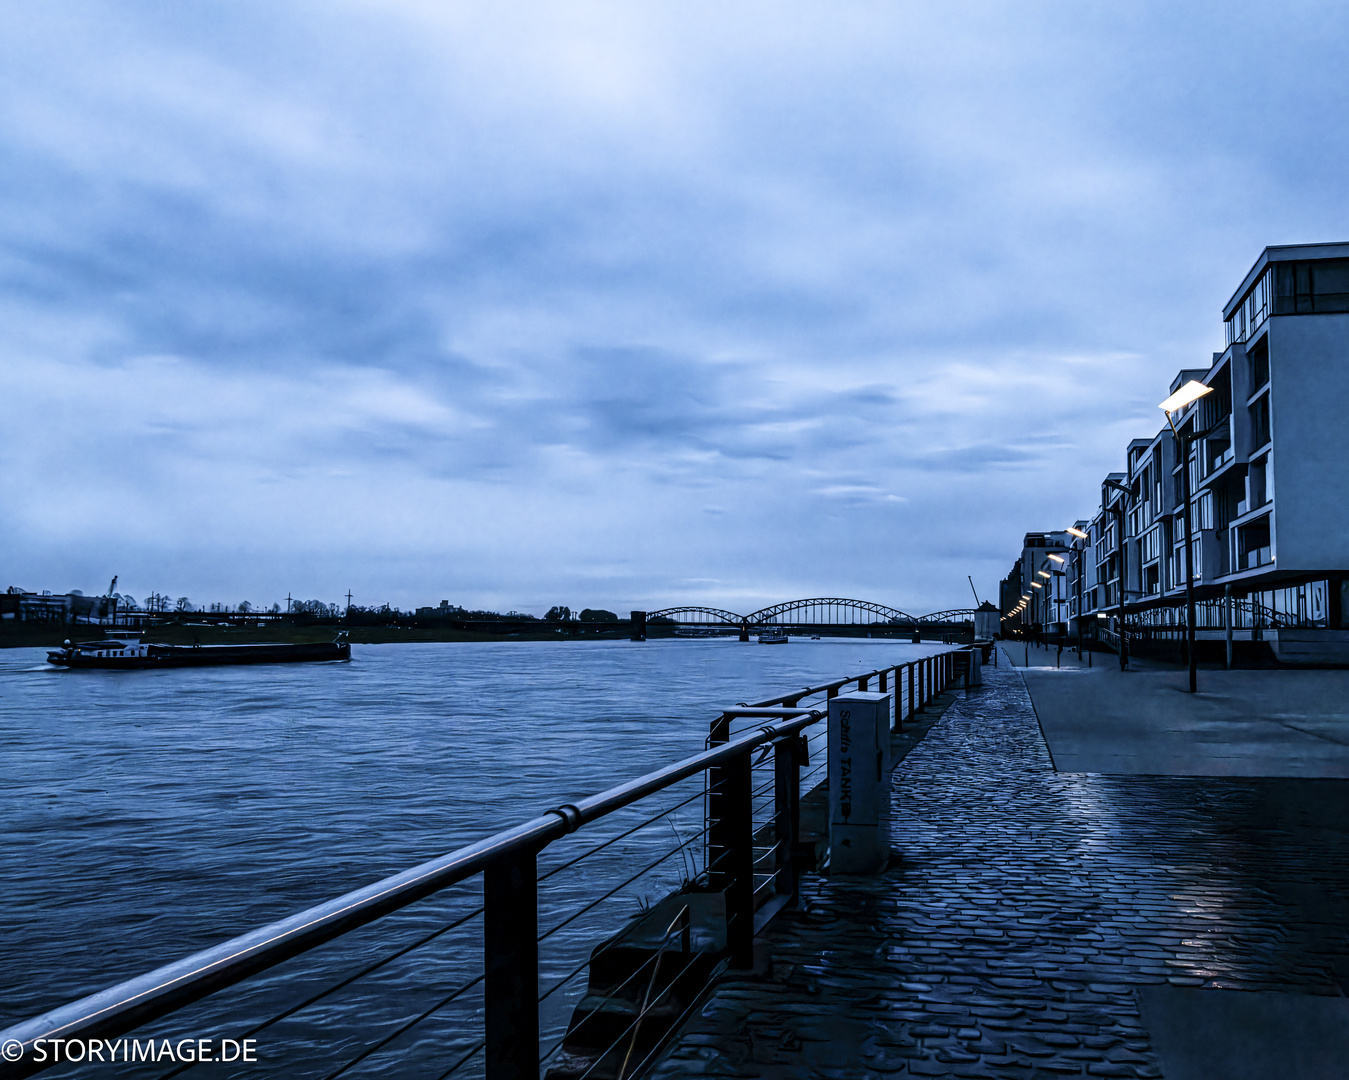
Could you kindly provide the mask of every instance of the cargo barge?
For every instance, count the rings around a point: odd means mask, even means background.
[[[72,669],[140,669],[278,663],[338,661],[350,660],[350,644],[342,637],[332,642],[286,644],[191,645],[185,646],[145,643],[133,637],[76,643],[67,640],[61,649],[50,651],[47,657],[49,664]]]

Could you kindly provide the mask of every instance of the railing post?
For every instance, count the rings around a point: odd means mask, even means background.
[[[916,710],[915,701],[915,664],[911,662],[908,666],[908,717],[911,719],[915,714]]]
[[[752,794],[751,759],[748,751],[725,765],[712,769],[709,796],[709,881],[711,888],[724,894],[727,914],[727,941],[731,967],[748,968],[753,967],[753,926],[754,912]]]
[[[800,830],[800,766],[805,764],[808,752],[806,740],[800,735],[778,740],[774,745],[775,804],[775,837],[778,849],[775,891],[780,895],[789,895],[794,905],[799,892],[800,862],[795,852]]]
[[[862,692],[868,691],[869,676],[863,676],[858,679],[858,685],[857,689]]]
[[[529,851],[501,859],[484,870],[485,1018],[485,1063],[487,1080],[539,1080],[539,1051],[537,870],[535,852]]]

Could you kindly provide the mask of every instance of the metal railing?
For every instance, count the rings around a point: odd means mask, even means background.
[[[202,1062],[173,1056],[135,1057],[133,1031],[158,1041],[160,1021],[191,1016],[199,1031],[202,1006],[230,996],[229,987],[265,980],[245,1002],[232,1001],[214,1022],[235,1032],[234,1045],[307,1013],[333,1031],[326,1043],[306,1026],[305,1051],[336,1044],[344,1060],[303,1062],[331,1080],[403,1045],[397,1075],[405,1075],[411,1039],[428,1074],[442,1080],[470,1066],[493,1080],[536,1080],[544,1063],[559,1077],[631,1077],[648,1062],[721,966],[752,966],[755,928],[795,897],[804,863],[799,827],[803,787],[827,768],[822,748],[827,703],[846,687],[892,689],[896,730],[934,698],[956,673],[955,651],[869,671],[724,711],[712,725],[709,749],[600,793],[559,807],[457,850],[0,1031],[7,1052],[0,1075],[25,1078],[68,1060],[100,1060],[157,1062],[156,1077],[176,1076]],[[399,1006],[377,1024],[355,1029],[334,1013],[340,996],[393,974],[410,957],[418,963],[411,982],[368,991],[366,1001],[393,996]],[[635,921],[614,935],[614,906],[642,879],[672,893],[666,909],[640,907]],[[481,969],[460,974],[465,947],[450,961],[433,950],[481,920]],[[317,960],[322,946],[339,938],[362,961],[339,973]],[[357,931],[403,918],[398,947],[364,940]],[[568,997],[583,1002],[569,1021],[541,1028],[541,1011]],[[613,833],[572,854],[575,833],[604,819]],[[459,895],[451,912],[418,909],[465,885],[481,885],[481,895]],[[563,909],[577,894],[553,889],[566,874],[583,877],[580,907]],[[680,834],[677,815],[701,802],[701,828]],[[316,966],[283,978],[262,977],[270,968],[313,960]],[[632,812],[663,792],[673,800],[631,821]],[[571,953],[541,963],[541,947],[565,941]],[[675,844],[658,847],[649,839],[663,824],[674,830]],[[583,1010],[599,988],[616,1007]],[[293,1063],[275,1062],[279,1074],[298,1075]],[[654,918],[665,930],[641,934]],[[724,901],[724,918],[705,915]],[[575,985],[589,970],[589,984],[583,993]],[[665,871],[678,858],[677,882]],[[816,752],[819,764],[801,775]],[[544,851],[557,860],[540,867]],[[437,1021],[445,1031],[426,1035]],[[590,1047],[578,1060],[574,1046]]]

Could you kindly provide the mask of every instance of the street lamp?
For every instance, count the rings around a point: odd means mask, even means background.
[[[1117,554],[1119,565],[1119,612],[1118,621],[1119,643],[1119,659],[1121,671],[1127,670],[1128,659],[1127,644],[1127,634],[1125,628],[1125,599],[1127,579],[1126,568],[1126,555],[1124,543],[1125,525],[1125,510],[1122,506],[1106,507],[1106,510],[1115,516],[1117,528]],[[1108,478],[1103,481],[1104,485],[1116,490],[1126,499],[1130,497],[1132,493],[1129,487],[1117,481]]]
[[[1191,486],[1189,460],[1190,447],[1197,437],[1193,434],[1183,435],[1176,426],[1172,415],[1212,391],[1212,387],[1207,386],[1195,380],[1191,380],[1158,405],[1165,413],[1177,445],[1182,475],[1183,498],[1183,515],[1185,526],[1186,599],[1186,637],[1189,672],[1189,692],[1197,693],[1197,660],[1195,650],[1195,632],[1196,612],[1193,591],[1193,574]]]

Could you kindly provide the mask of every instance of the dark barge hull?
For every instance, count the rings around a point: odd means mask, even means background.
[[[341,661],[350,660],[350,644],[345,642],[323,643],[198,646],[146,645],[143,655],[91,655],[101,650],[87,646],[48,652],[48,661],[54,665],[75,669],[112,669],[117,670],[308,662]]]

